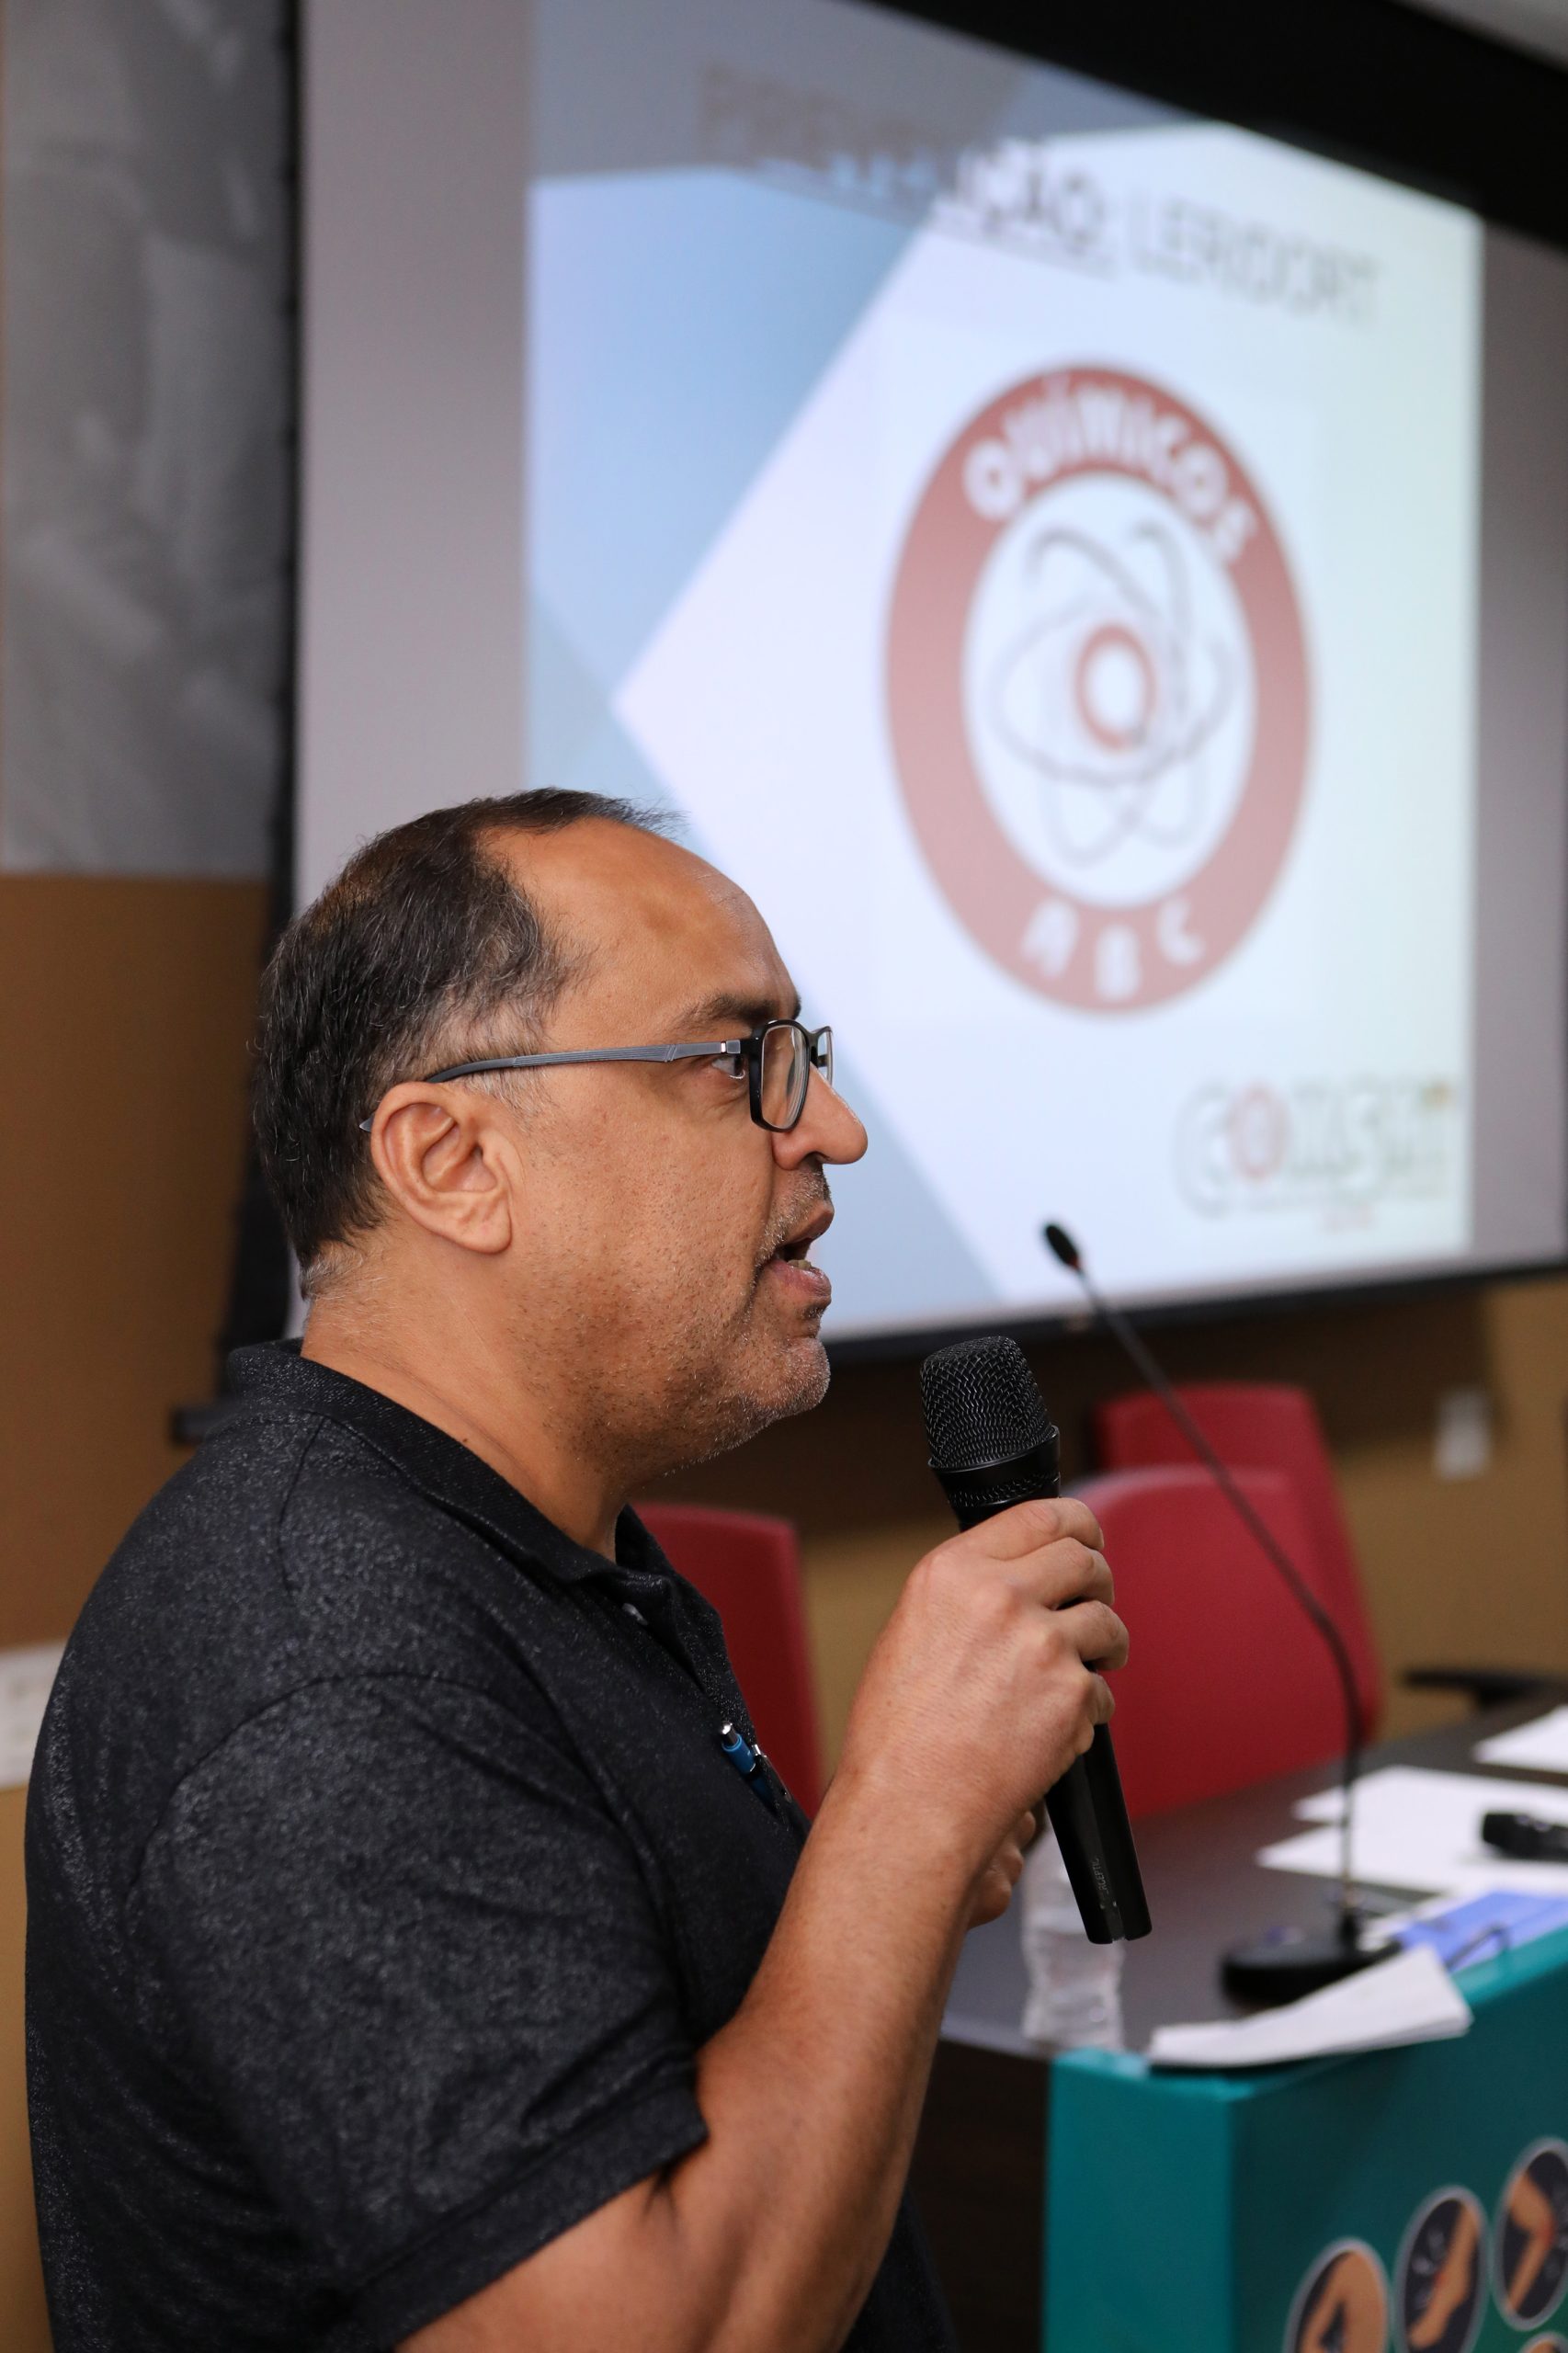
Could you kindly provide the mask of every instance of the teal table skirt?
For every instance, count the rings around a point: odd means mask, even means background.
[[[1462,1973],[1475,2024],[1459,2040],[1232,2075],[1155,2073],[1141,2058],[1096,2052],[1064,2053],[1051,2066],[1045,2248],[1047,2353],[1568,2353],[1568,1930]]]

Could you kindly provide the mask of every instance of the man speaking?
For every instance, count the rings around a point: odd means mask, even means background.
[[[68,1647],[38,1753],[28,1810],[30,2084],[37,2190],[56,2353],[407,2348],[456,2353],[923,2353],[952,2339],[903,2188],[945,1995],[965,1928],[1006,1907],[1038,1796],[1086,1748],[1126,1647],[1093,1518],[1071,1501],[1026,1504],[939,1546],[916,1565],[857,1692],[837,1773],[811,1833],[767,1767],[744,1773],[753,1735],[714,1615],[658,1553],[626,1498],[823,1397],[827,1283],[808,1255],[832,1217],[824,1169],[866,1149],[764,923],[740,890],[623,804],[547,791],[434,813],[369,843],[282,939],[266,980],[256,1096],[260,1142],[312,1303],[302,1348],[250,1350],[235,1361],[242,1409],[143,1512],[99,1581]]]

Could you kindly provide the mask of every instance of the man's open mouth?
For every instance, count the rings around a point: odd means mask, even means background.
[[[831,1202],[822,1201],[809,1218],[805,1220],[776,1247],[770,1257],[790,1264],[807,1263],[812,1246],[832,1222],[834,1212]]]
[[[770,1267],[782,1273],[787,1269],[800,1269],[789,1278],[791,1288],[800,1290],[803,1296],[817,1293],[815,1303],[820,1309],[831,1295],[826,1277],[809,1256],[812,1246],[831,1223],[834,1213],[831,1201],[819,1200],[809,1217],[801,1220],[775,1247],[759,1267],[759,1277]]]

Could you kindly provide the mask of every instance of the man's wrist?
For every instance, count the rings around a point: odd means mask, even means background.
[[[995,1843],[975,1829],[973,1806],[954,1804],[950,1790],[935,1794],[896,1753],[885,1750],[864,1755],[846,1751],[818,1814],[818,1829],[840,1820],[851,1836],[859,1832],[874,1840],[879,1858],[923,1881],[938,1904],[965,1911],[974,1886],[989,1861]]]

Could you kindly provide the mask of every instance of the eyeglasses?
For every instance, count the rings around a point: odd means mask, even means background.
[[[831,1027],[811,1030],[796,1020],[770,1021],[743,1038],[706,1042],[556,1051],[472,1060],[430,1073],[422,1083],[436,1084],[501,1071],[604,1063],[671,1063],[701,1058],[730,1066],[728,1075],[747,1080],[750,1115],[756,1124],[772,1132],[788,1132],[797,1125],[804,1110],[813,1069],[833,1085],[833,1041]],[[359,1120],[360,1131],[370,1132],[374,1116]]]

